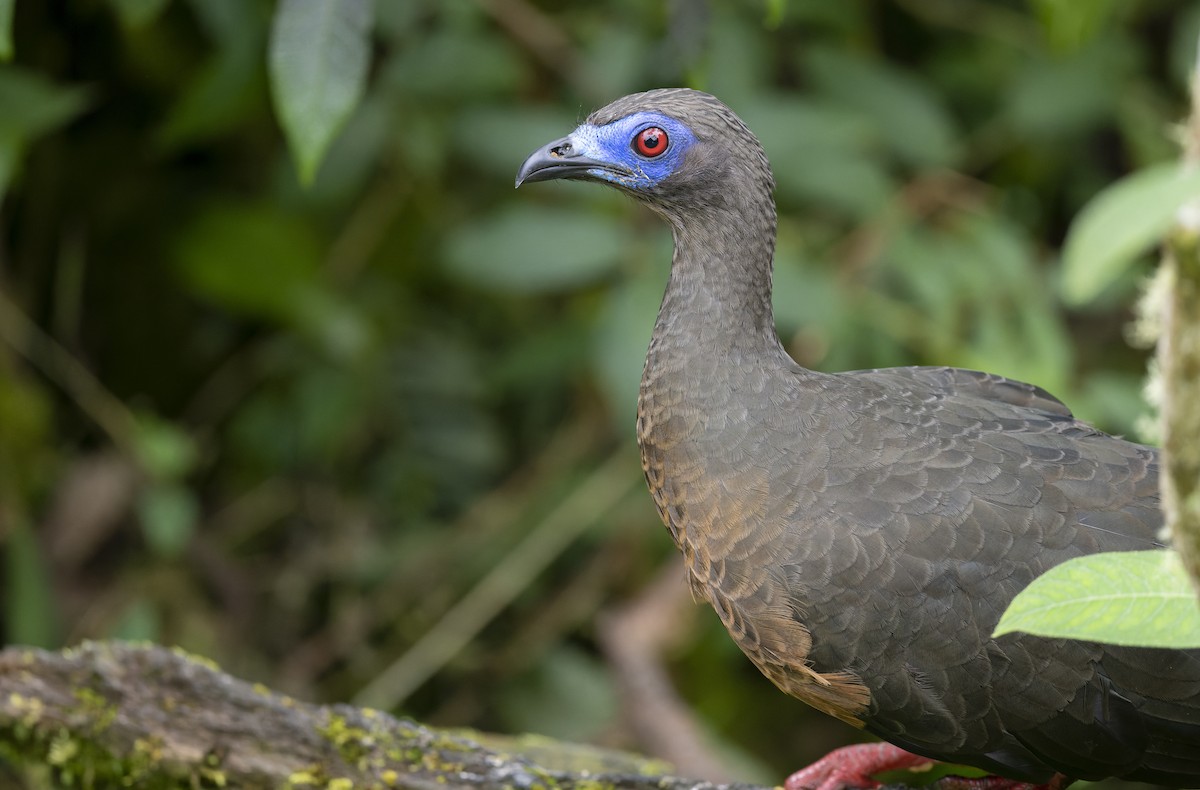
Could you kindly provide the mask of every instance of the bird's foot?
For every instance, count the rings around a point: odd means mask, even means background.
[[[868,789],[878,787],[879,783],[872,778],[873,774],[889,770],[927,768],[935,762],[928,758],[913,754],[889,743],[870,743],[853,745],[835,749],[823,758],[789,776],[785,782],[785,790],[840,790],[844,788]]]

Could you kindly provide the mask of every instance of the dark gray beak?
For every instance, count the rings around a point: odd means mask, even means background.
[[[575,150],[569,136],[549,143],[531,154],[520,168],[516,177],[516,186],[520,187],[523,183],[558,179],[585,178],[588,170],[601,169],[624,174],[624,170],[609,163],[583,156]]]

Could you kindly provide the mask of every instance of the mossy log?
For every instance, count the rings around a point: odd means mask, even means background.
[[[13,647],[0,651],[0,776],[39,777],[32,786],[175,788],[318,788],[340,790],[355,788],[565,788],[652,790],[760,790],[751,785],[717,785],[661,775],[662,764],[620,753],[542,739],[490,739],[437,730],[369,709],[308,704],[227,675],[208,660],[159,646],[94,641],[59,653]]]

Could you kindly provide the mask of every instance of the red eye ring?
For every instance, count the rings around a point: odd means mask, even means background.
[[[637,154],[647,158],[655,158],[661,155],[667,150],[669,143],[669,138],[665,130],[660,127],[652,126],[638,132],[634,137],[632,147]]]

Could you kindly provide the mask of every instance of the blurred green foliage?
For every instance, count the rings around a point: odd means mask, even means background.
[[[1122,275],[1126,268],[1149,249],[1159,245],[1177,220],[1179,211],[1184,204],[1200,197],[1200,174],[1176,161],[1138,171],[1107,188],[1081,210],[1066,239],[1063,251],[1063,295],[1069,304],[1082,304],[1090,301]]]
[[[1168,126],[1181,115],[1200,5],[1167,1],[954,0],[605,2],[378,0],[361,102],[353,103],[355,63],[330,100],[331,127],[294,149],[313,180],[299,184],[268,64],[275,4],[264,0],[0,0],[0,251],[0,536],[4,641],[57,644],[106,635],[156,639],[215,657],[225,668],[313,700],[347,699],[379,678],[451,612],[463,650],[424,652],[429,677],[400,707],[421,719],[501,730],[533,730],[631,746],[614,702],[614,680],[596,648],[595,613],[636,595],[672,551],[643,490],[630,438],[637,380],[669,260],[669,237],[658,221],[609,191],[562,183],[514,194],[511,179],[525,155],[616,95],[683,83],[719,94],[758,132],[776,168],[781,215],[776,300],[781,335],[800,363],[827,370],[902,364],[951,364],[990,370],[1044,385],[1107,430],[1135,434],[1145,356],[1123,341],[1141,267],[1133,267],[1084,304],[1064,307],[1058,255],[1069,221],[1096,191],[1126,173],[1174,157]],[[774,692],[703,612],[670,657],[677,682],[747,777],[773,778],[853,734]],[[568,518],[588,525],[534,562],[520,562],[525,539]],[[463,604],[496,567],[508,574],[493,617]]]

